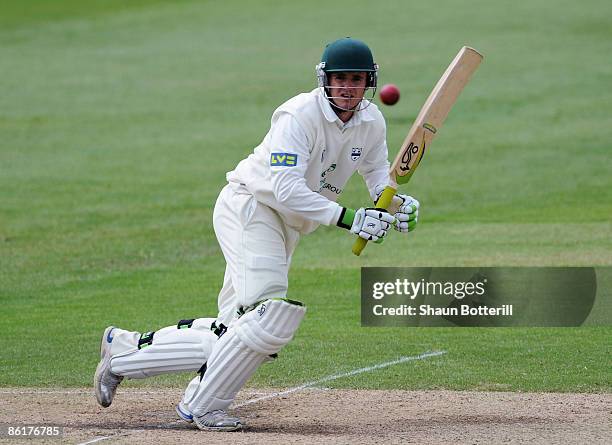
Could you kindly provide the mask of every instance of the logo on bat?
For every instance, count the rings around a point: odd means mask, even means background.
[[[404,152],[402,156],[402,163],[398,168],[403,172],[410,171],[411,167],[409,165],[412,159],[413,155],[418,155],[419,157],[414,163],[414,168],[416,168],[422,157],[426,148],[425,138],[423,134],[422,145],[422,150],[420,150],[420,147],[411,142]]]

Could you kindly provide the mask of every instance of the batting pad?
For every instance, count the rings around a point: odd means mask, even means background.
[[[202,415],[208,412],[219,409],[226,410],[233,401],[237,393],[256,370],[270,355],[278,352],[285,345],[291,341],[303,318],[306,308],[299,303],[292,303],[280,299],[278,300],[267,300],[231,324],[228,330],[216,343],[208,363],[207,369],[197,389],[190,399],[187,392],[183,400],[188,403],[189,409],[194,416]]]
[[[215,319],[195,319],[191,328],[180,329],[176,325],[161,329],[154,334],[151,344],[139,350],[137,344],[125,352],[113,356],[111,360],[111,370],[114,374],[135,379],[150,377],[166,373],[186,371],[198,371],[208,359],[218,338],[210,329],[210,323]]]

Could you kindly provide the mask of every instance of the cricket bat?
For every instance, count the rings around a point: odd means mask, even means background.
[[[455,57],[435,86],[419,113],[390,168],[390,181],[377,202],[375,207],[387,209],[390,205],[399,185],[407,183],[418,166],[426,150],[439,130],[450,110],[461,92],[484,57],[479,52],[472,48],[464,46]],[[368,241],[359,237],[354,243],[352,250],[355,255],[360,255]]]

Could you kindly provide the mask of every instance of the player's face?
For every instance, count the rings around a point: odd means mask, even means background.
[[[363,98],[367,83],[367,72],[335,72],[329,74],[328,80],[329,84],[329,94],[336,105],[341,108],[350,110],[355,109]]]

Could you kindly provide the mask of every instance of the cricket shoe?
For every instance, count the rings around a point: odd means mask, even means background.
[[[98,403],[103,407],[107,407],[111,405],[118,386],[123,379],[123,376],[119,376],[111,372],[111,356],[110,352],[111,344],[113,339],[112,332],[114,327],[109,325],[105,330],[101,340],[100,353],[101,359],[97,367],[94,377],[94,386]]]
[[[189,410],[186,404],[185,405],[182,401],[177,404],[175,409],[177,414],[179,418],[189,423],[193,423],[193,416]]]
[[[242,425],[239,418],[229,416],[224,410],[214,410],[199,416],[193,416],[193,420],[198,428],[205,431],[236,431],[241,429]]]

